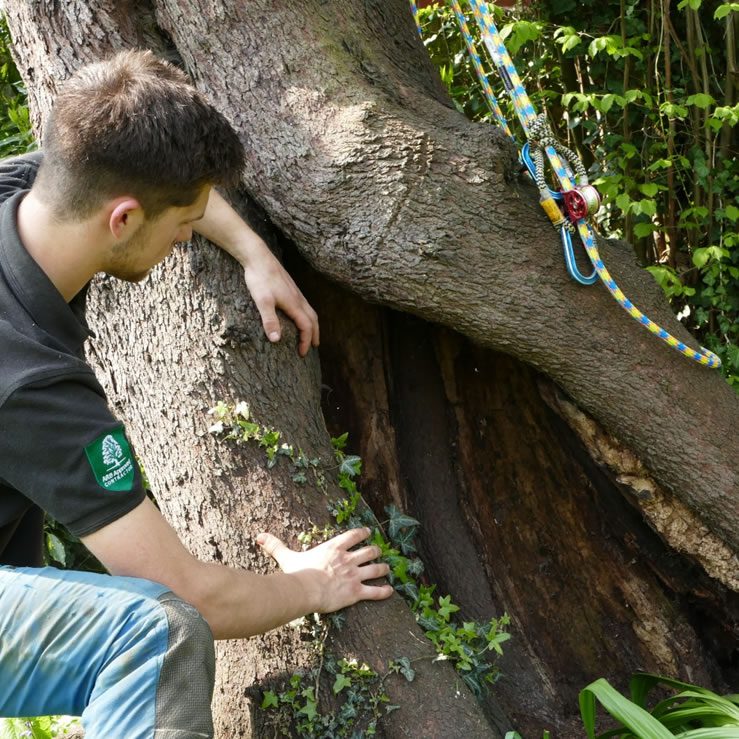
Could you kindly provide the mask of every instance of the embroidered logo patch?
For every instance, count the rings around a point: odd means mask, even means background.
[[[135,472],[135,463],[122,426],[102,435],[85,447],[85,452],[98,484],[107,490],[118,491],[130,491],[133,487]]]

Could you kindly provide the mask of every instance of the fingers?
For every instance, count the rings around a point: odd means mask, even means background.
[[[356,528],[341,533],[329,540],[326,544],[330,544],[340,549],[348,550],[355,546],[369,537],[371,533],[370,529],[366,528]],[[376,558],[372,556],[370,559]]]
[[[359,600],[381,600],[389,598],[393,594],[394,590],[392,586],[388,584],[380,586],[364,585],[363,584],[359,592]]]
[[[290,317],[294,320],[295,324],[299,331],[299,343],[298,350],[301,357],[306,355],[312,345],[318,346],[314,342],[313,336],[314,330],[314,325],[309,316],[304,312],[297,312]]]
[[[362,581],[377,579],[385,577],[390,573],[390,566],[386,563],[374,563],[366,565],[359,568],[359,570]]]
[[[296,287],[293,293],[283,300],[276,300],[271,293],[263,296],[254,296],[255,303],[260,314],[265,334],[272,343],[279,341],[282,335],[280,323],[276,311],[277,307],[281,308],[295,324],[299,332],[299,344],[298,349],[300,356],[305,356],[311,347],[318,347],[320,338],[318,317],[316,313],[302,296]]]
[[[282,563],[280,561],[284,556],[285,554],[290,552],[289,548],[277,537],[269,533],[260,533],[257,537],[256,541],[264,551],[277,561],[278,565]]]
[[[379,547],[372,545],[350,552],[351,562],[357,565],[362,565],[366,563],[379,558],[382,553]]]

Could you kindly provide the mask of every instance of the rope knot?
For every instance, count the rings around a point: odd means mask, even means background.
[[[529,137],[532,144],[537,147],[542,147],[551,146],[556,147],[557,140],[547,119],[546,113],[538,114],[535,120],[529,125]]]

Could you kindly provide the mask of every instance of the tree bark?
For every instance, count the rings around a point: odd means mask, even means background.
[[[265,567],[251,540],[260,529],[291,536],[327,518],[322,493],[296,486],[284,468],[266,472],[260,451],[225,447],[208,436],[206,410],[218,399],[248,400],[257,419],[282,431],[288,441],[325,460],[332,458],[325,423],[337,434],[349,428],[365,459],[367,497],[379,515],[387,502],[399,503],[424,523],[424,554],[432,579],[462,604],[465,617],[485,619],[508,610],[516,627],[504,660],[505,675],[480,710],[449,666],[422,660],[417,682],[394,681],[388,688],[399,709],[382,722],[387,736],[495,736],[514,726],[535,736],[544,728],[575,735],[578,689],[602,674],[620,684],[639,666],[720,687],[735,676],[739,533],[737,477],[739,401],[720,376],[684,360],[631,321],[600,287],[585,289],[568,282],[553,232],[539,210],[535,188],[518,177],[515,153],[499,131],[465,121],[447,102],[402,0],[353,0],[341,3],[191,0],[141,2],[6,0],[6,10],[38,129],[58,83],[79,65],[121,47],[146,46],[183,63],[197,85],[240,131],[249,155],[238,203],[265,234],[275,227],[300,253],[293,267],[322,318],[322,359],[298,360],[290,341],[268,346],[233,263],[205,244],[178,255],[156,270],[143,289],[101,280],[90,297],[97,335],[89,354],[129,429],[163,510],[194,554],[238,566]],[[293,628],[285,628],[251,641],[221,645],[216,710],[219,736],[266,736],[257,693],[314,658]],[[335,634],[333,648],[380,669],[397,656],[416,658],[431,652],[401,600],[352,608],[347,628]],[[622,244],[602,243],[604,260],[626,294],[653,319],[690,343],[655,286]]]

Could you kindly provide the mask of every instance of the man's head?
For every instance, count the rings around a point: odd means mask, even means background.
[[[169,208],[193,205],[208,184],[230,186],[237,182],[244,164],[244,150],[236,134],[225,118],[202,98],[179,69],[146,51],[125,51],[108,60],[83,67],[65,83],[55,101],[43,140],[44,158],[34,189],[60,222],[86,219],[108,201],[122,195],[132,196],[140,203],[147,221],[155,219]]]

